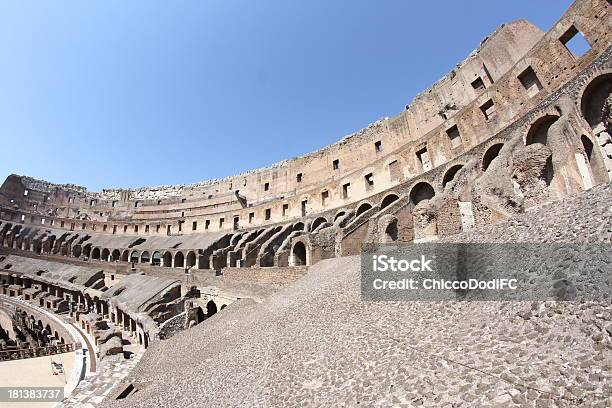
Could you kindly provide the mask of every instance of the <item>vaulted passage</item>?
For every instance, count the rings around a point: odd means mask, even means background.
[[[186,266],[189,268],[194,267],[196,264],[196,254],[192,251],[190,251],[187,255],[186,262]]]
[[[356,216],[358,216],[364,213],[372,208],[372,206],[368,203],[362,203],[358,208],[356,214]]]
[[[395,194],[387,194],[389,195],[385,196],[381,202],[381,209],[383,209],[399,199],[399,197]]]
[[[424,182],[418,182],[412,189],[410,193],[410,199],[413,204],[416,205],[425,200],[429,200],[435,196],[435,191],[432,186],[428,183]]]
[[[159,251],[155,251],[152,256],[152,265],[155,266],[160,266],[161,264],[161,254]]]
[[[217,307],[215,303],[212,300],[208,302],[206,307],[207,309],[207,317],[211,317],[213,315],[217,313]]]
[[[172,265],[172,254],[169,252],[165,252],[163,256],[163,266],[166,267],[171,267]]]
[[[534,124],[533,124],[528,132],[525,143],[527,145],[538,143],[545,145],[547,145],[548,141],[548,134],[550,126],[560,118],[557,116],[552,115],[548,115],[538,119]]]
[[[294,266],[300,266],[305,265],[307,264],[306,249],[306,248],[303,242],[297,242],[294,246],[292,251],[293,259]]]
[[[182,252],[177,252],[175,255],[174,263],[174,267],[184,267],[184,256]]]
[[[463,168],[463,165],[454,165],[446,171],[445,175],[444,175],[442,183],[443,187],[445,187],[449,182],[453,180],[460,169]]]
[[[135,250],[130,254],[130,262],[134,263],[138,263],[140,259],[140,255],[139,251]]]
[[[494,159],[497,158],[503,146],[503,143],[498,143],[500,144],[495,144],[489,147],[488,149],[483,156],[482,163],[482,170],[485,171],[487,170]]]
[[[327,222],[327,220],[323,217],[317,217],[312,224],[311,229],[311,231],[315,231],[319,226]]]
[[[610,104],[609,100],[612,93],[612,74],[606,74],[598,77],[591,81],[584,92],[580,102],[583,116],[593,130],[594,129],[601,125],[602,129],[606,127],[604,121],[606,111],[610,111]],[[606,129],[609,131],[612,129]]]

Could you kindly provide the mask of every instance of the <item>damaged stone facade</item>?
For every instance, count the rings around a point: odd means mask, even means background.
[[[359,253],[364,242],[417,242],[434,240],[498,221],[612,180],[612,56],[608,1],[577,0],[547,33],[522,19],[500,26],[451,72],[420,94],[398,116],[381,119],[321,150],[265,168],[230,177],[191,184],[135,189],[108,189],[96,194],[74,185],[50,183],[16,175],[9,176],[0,189],[0,246],[116,266],[130,266],[145,273],[157,268],[222,271],[234,267],[277,267],[309,265],[322,259]],[[570,39],[582,34],[591,48],[581,56],[568,49]]]
[[[362,242],[430,240],[503,219],[534,207],[612,180],[612,116],[610,36],[606,21],[609,4],[604,1],[577,1],[547,34],[522,19],[501,26],[449,74],[421,94],[398,116],[384,119],[320,151],[237,176],[185,185],[89,193],[84,188],[68,184],[59,185],[14,175],[8,177],[0,190],[2,246],[108,262],[127,262],[164,267],[220,270],[226,267],[299,265],[335,256],[358,253]],[[566,47],[570,35],[583,35],[592,48],[580,57]]]

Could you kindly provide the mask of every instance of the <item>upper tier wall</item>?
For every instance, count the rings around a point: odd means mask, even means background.
[[[266,225],[354,204],[410,180],[426,176],[430,171],[460,159],[466,153],[491,139],[587,67],[610,46],[608,2],[604,0],[577,0],[547,34],[522,19],[502,26],[483,42],[475,52],[429,89],[417,96],[406,110],[394,118],[382,120],[322,150],[263,169],[217,181],[202,182],[191,185],[129,190],[110,190],[99,193],[88,193],[82,188],[55,185],[17,176],[9,176],[0,190],[0,205],[51,220],[61,220],[67,229],[76,217],[102,233],[105,225],[117,225],[128,233],[184,233],[233,229],[236,218],[240,227]],[[573,55],[562,42],[572,26],[582,32],[592,48],[580,58]]]

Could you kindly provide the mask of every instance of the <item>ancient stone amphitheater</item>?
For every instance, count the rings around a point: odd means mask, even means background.
[[[359,256],[365,243],[470,242],[521,242],[612,243],[612,62],[610,1],[577,0],[547,33],[522,19],[504,24],[481,42],[477,49],[393,118],[384,118],[324,149],[244,174],[192,184],[90,192],[76,185],[61,185],[10,174],[0,189],[0,291],[3,303],[16,302],[14,321],[22,336],[12,340],[0,329],[0,351],[4,360],[50,348],[75,347],[83,363],[72,375],[64,406],[161,407],[393,406],[464,407],[609,407],[612,396],[612,308],[609,301],[459,302],[368,302],[360,299]],[[580,55],[571,47],[576,40],[585,39],[589,49]]]

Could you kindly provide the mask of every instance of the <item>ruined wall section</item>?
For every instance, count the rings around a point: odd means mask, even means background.
[[[280,163],[272,167],[228,178],[215,183],[203,182],[187,186],[171,186],[148,189],[106,191],[101,194],[58,188],[52,193],[46,183],[43,192],[34,189],[25,197],[26,185],[17,177],[9,177],[0,191],[0,199],[5,215],[16,210],[32,215],[32,222],[61,222],[60,228],[70,229],[74,219],[86,221],[86,229],[103,233],[143,235],[185,234],[266,226],[357,204],[403,183],[431,176],[433,170],[443,167],[465,155],[469,155],[550,96],[587,67],[610,46],[608,2],[601,0],[578,0],[546,35],[523,19],[501,26],[471,55],[432,87],[416,97],[408,109],[393,119],[384,119],[317,152]],[[573,31],[582,33],[592,47],[583,57],[572,54],[563,42]]]

